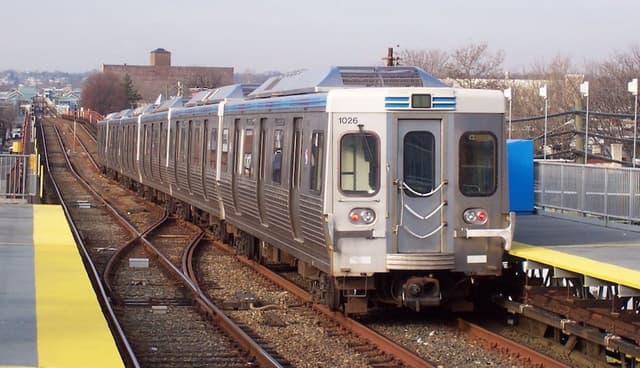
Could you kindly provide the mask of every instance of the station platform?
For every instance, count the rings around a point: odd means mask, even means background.
[[[627,225],[605,226],[604,222],[596,219],[580,218],[575,216],[548,213],[532,215],[519,215],[516,220],[514,239],[510,255],[554,268],[556,275],[579,275],[594,286],[608,284],[621,286],[625,293],[640,294],[640,226]]]
[[[123,367],[124,365],[83,264],[81,258],[61,207],[55,205],[0,204],[0,368],[17,367]]]

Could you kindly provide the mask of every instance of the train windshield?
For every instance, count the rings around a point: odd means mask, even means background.
[[[469,132],[462,135],[460,140],[459,179],[459,187],[462,194],[469,196],[488,196],[492,194],[496,191],[497,175],[497,139],[493,134],[486,132]]]
[[[344,135],[341,140],[340,147],[340,188],[345,194],[373,195],[379,190],[379,150],[377,137],[373,133],[359,132],[357,133]]]

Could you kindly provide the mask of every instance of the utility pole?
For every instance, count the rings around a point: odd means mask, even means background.
[[[581,96],[577,96],[575,100],[575,107],[576,113],[574,117],[575,121],[575,128],[576,132],[575,136],[575,147],[576,151],[578,151],[585,146],[584,135],[580,134],[584,129],[584,121],[582,115],[583,104]],[[582,164],[586,163],[586,151],[584,155],[576,154],[576,162]]]
[[[387,57],[383,58],[384,61],[385,59],[385,65],[388,67],[397,66],[399,63],[400,58],[396,56],[395,58],[394,55],[393,47],[389,47],[388,50]]]

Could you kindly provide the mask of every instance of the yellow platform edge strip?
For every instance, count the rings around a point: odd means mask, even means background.
[[[517,242],[513,242],[512,247],[509,253],[514,256],[580,274],[633,288],[640,289],[640,272],[614,265],[582,257],[561,252],[541,246],[532,246]]]
[[[36,311],[38,367],[124,367],[123,363],[84,267],[78,250],[61,207],[57,205],[33,205],[34,261],[36,292]]]

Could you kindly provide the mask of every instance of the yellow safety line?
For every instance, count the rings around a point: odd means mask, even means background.
[[[588,248],[596,248],[613,247],[617,247],[640,248],[640,244],[636,243],[605,243],[607,244],[599,243],[595,243],[591,244],[583,244],[563,245],[559,245],[555,246],[547,245],[543,247],[553,249],[558,249],[579,248],[583,249]]]
[[[34,227],[34,263],[35,275],[38,366],[45,367],[123,367],[123,363],[86,273],[78,251],[61,207],[56,205],[34,205],[33,219]]]
[[[532,246],[517,242],[513,242],[512,249],[508,252],[515,256],[572,272],[588,276],[633,288],[640,289],[640,271],[630,269],[562,252],[542,246]]]

